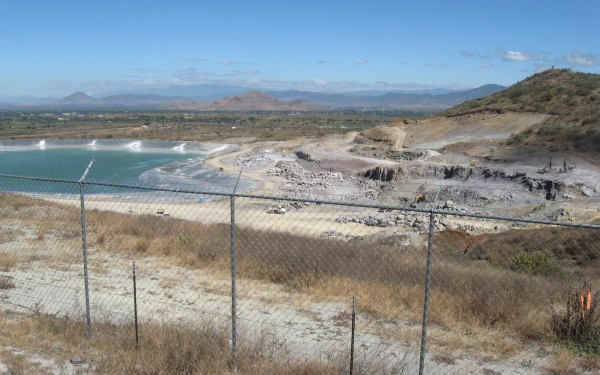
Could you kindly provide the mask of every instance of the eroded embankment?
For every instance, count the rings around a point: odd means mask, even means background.
[[[544,193],[546,200],[553,200],[565,188],[560,182],[542,178],[533,178],[522,172],[514,172],[514,173],[477,166],[473,167],[466,167],[458,165],[415,165],[411,166],[401,166],[393,168],[383,167],[378,166],[364,172],[363,176],[372,180],[385,181],[383,182],[397,181],[410,178],[427,179],[440,179],[444,180],[451,179],[463,181],[463,182],[476,179],[482,182],[505,182],[513,184],[517,184],[525,187],[531,192],[540,192]]]

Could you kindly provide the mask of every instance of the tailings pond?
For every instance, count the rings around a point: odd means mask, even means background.
[[[118,140],[84,140],[64,141],[37,140],[33,141],[0,141],[0,175],[23,176],[45,179],[78,181],[91,161],[95,160],[84,181],[121,185],[130,185],[169,189],[178,189],[198,191],[231,191],[236,181],[237,176],[210,169],[202,161],[208,157],[235,151],[238,147],[234,145],[173,142]],[[0,176],[0,191],[16,191],[42,193],[71,194],[79,193],[78,184],[16,179]],[[136,190],[119,187],[86,185],[86,193],[121,194]],[[241,190],[246,190],[252,187],[246,182],[240,186]]]

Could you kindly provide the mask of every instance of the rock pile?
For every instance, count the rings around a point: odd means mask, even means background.
[[[258,169],[264,167],[269,164],[272,160],[269,156],[269,152],[270,151],[266,150],[260,153],[241,156],[233,159],[232,164],[239,167],[243,170],[247,170]]]
[[[314,173],[306,170],[296,162],[284,161],[278,161],[274,169],[273,167],[266,172],[271,175],[279,176],[294,182],[301,186],[325,186],[329,183],[337,183],[345,181],[343,175],[339,172],[322,172]]]
[[[364,215],[366,216],[343,216],[336,219],[336,223],[356,223],[376,227],[389,227],[400,226],[410,228],[419,233],[429,231],[429,214],[425,213],[408,211],[402,211],[396,214],[384,216]],[[435,231],[463,229],[470,232],[477,231],[475,227],[469,225],[457,224],[450,221],[448,216],[439,214],[434,219]],[[471,212],[465,207],[458,206],[451,199],[437,204],[437,209],[442,209],[449,212],[483,214],[482,212]],[[455,217],[459,216],[450,216],[450,218]]]
[[[352,189],[355,195],[357,186],[354,182],[354,177],[349,177],[345,178],[340,172],[311,172],[304,169],[301,165],[296,162],[290,161],[278,161],[275,167],[267,170],[268,175],[281,177],[287,180],[282,189],[295,194],[317,199],[322,198],[324,194],[338,193],[339,188]]]
[[[389,160],[398,162],[411,161],[421,159],[427,156],[428,152],[424,150],[398,150],[391,147],[383,148],[377,145],[367,145],[363,144],[364,140],[361,140],[349,150],[352,153],[364,156]]]
[[[427,214],[421,213],[404,212],[388,216],[378,217],[373,215],[361,216],[343,216],[335,220],[338,223],[356,223],[376,227],[390,227],[399,226],[408,228],[412,228],[416,232],[420,233],[429,231],[429,218]],[[437,217],[434,219],[435,231],[456,230],[461,226],[448,222],[446,218]],[[468,230],[473,228],[464,228]]]

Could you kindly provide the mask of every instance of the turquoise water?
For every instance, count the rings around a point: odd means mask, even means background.
[[[14,151],[0,152],[0,174],[59,179],[79,180],[91,160],[94,159],[94,163],[87,176],[85,181],[107,182],[115,184],[136,185],[143,185],[139,178],[142,173],[167,164],[199,158],[198,154],[161,153],[67,148],[69,149],[37,149],[22,151]],[[79,189],[75,186],[61,185],[28,181],[0,178],[0,190],[44,192],[65,189],[64,193],[73,193],[73,189]],[[111,192],[115,190],[105,187],[101,188],[92,186],[92,192]]]

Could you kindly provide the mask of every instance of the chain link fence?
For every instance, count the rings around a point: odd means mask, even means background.
[[[121,334],[132,338],[157,334],[145,328],[147,323],[174,325],[194,330],[210,324],[228,336],[232,368],[238,367],[237,354],[259,344],[277,361],[318,360],[335,366],[342,373],[371,374],[468,374],[532,374],[558,370],[564,346],[597,356],[600,351],[600,336],[597,325],[595,289],[588,296],[585,291],[600,284],[600,225],[506,217],[476,213],[454,203],[451,189],[439,188],[436,197],[416,205],[407,203],[383,205],[349,199],[333,200],[269,195],[242,187],[202,191],[152,188],[81,181],[45,179],[0,175],[0,302],[4,309],[32,311],[68,317],[85,325],[83,335],[103,329],[101,323],[130,324]]]

